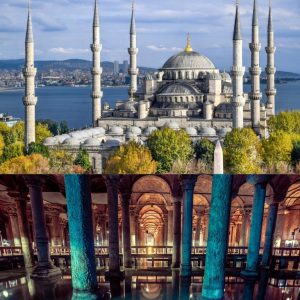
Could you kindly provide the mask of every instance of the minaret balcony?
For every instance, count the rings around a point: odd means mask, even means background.
[[[231,69],[231,75],[234,76],[238,76],[240,77],[244,76],[245,71],[245,67],[243,67],[233,66]]]
[[[138,48],[128,48],[128,53],[131,55],[136,55],[138,52]]]
[[[253,66],[255,67],[251,67],[250,66],[249,71],[251,75],[255,75],[259,76],[261,73],[261,68],[257,66]]]
[[[34,107],[37,103],[37,97],[33,95],[28,95],[30,96],[25,96],[22,98],[23,102],[23,103],[25,106],[29,106],[34,105]]]
[[[260,101],[262,97],[262,93],[258,92],[253,92],[255,93],[250,93],[249,96],[251,100],[256,101]]]
[[[268,46],[269,47],[265,47],[266,53],[271,54],[275,53],[276,49],[276,47]]]
[[[97,93],[97,91],[93,91],[91,94],[91,98],[95,99],[100,98],[104,97],[103,96],[103,92],[102,91],[98,91]]]
[[[270,97],[268,96],[275,96],[277,94],[277,90],[275,89],[267,89],[265,90],[266,96]]]
[[[37,69],[33,67],[24,67],[22,71],[25,78],[26,77],[34,77],[36,74],[37,73]]]
[[[92,69],[91,67],[91,74],[94,76],[103,74],[102,73],[102,68],[97,67],[93,67]]]
[[[261,49],[261,43],[250,43],[249,46],[250,50],[253,51],[259,52]]]
[[[269,66],[265,68],[265,70],[268,75],[272,75],[276,73],[276,68],[274,67]]]
[[[131,69],[131,67],[128,71],[129,75],[138,75],[139,69]]]
[[[102,48],[102,45],[98,44],[91,44],[90,47],[91,47],[91,51],[94,52],[100,52]]]

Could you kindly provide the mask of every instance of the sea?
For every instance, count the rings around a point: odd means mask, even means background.
[[[71,129],[80,129],[90,126],[92,115],[92,108],[90,95],[91,91],[91,87],[88,86],[84,87],[38,87],[36,90],[38,101],[36,108],[36,119],[51,119],[57,121],[66,121]],[[291,110],[300,110],[300,81],[290,81],[286,83],[277,84],[276,108],[276,112]],[[24,92],[23,88],[13,90],[0,90],[0,113],[5,113],[19,118],[24,119],[24,109],[22,99]],[[112,108],[117,101],[128,99],[128,87],[105,87],[103,90],[103,103],[108,103]],[[251,89],[250,85],[245,85],[245,91],[247,92]],[[266,87],[263,83],[261,88],[263,92]],[[263,101],[266,100],[264,94]]]

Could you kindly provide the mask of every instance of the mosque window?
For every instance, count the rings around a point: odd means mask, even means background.
[[[183,102],[183,97],[180,97],[180,102]]]

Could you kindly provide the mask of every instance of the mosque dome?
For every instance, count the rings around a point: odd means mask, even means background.
[[[145,136],[149,136],[150,134],[156,130],[157,130],[157,127],[151,126],[153,127],[149,126],[151,127],[147,127],[144,132],[144,133]]]
[[[222,128],[218,130],[218,135],[221,137],[225,137],[227,133],[231,132],[233,130],[230,128]]]
[[[123,110],[134,112],[137,112],[137,109],[138,103],[135,101],[130,100],[121,105],[120,109]]]
[[[109,134],[114,135],[123,135],[123,129],[121,127],[117,126],[112,126],[109,130]]]
[[[224,102],[226,103],[222,103],[218,105],[216,109],[216,113],[232,113],[232,104],[229,102]]]
[[[119,147],[121,143],[119,140],[111,139],[109,140],[107,140],[104,144],[103,146],[108,148],[115,147]]]
[[[197,132],[196,128],[192,127],[186,127],[185,129],[188,135],[191,136],[197,136]]]
[[[138,139],[138,137],[135,133],[131,132],[127,132],[125,138],[127,139],[125,140],[130,140],[137,141]]]
[[[222,75],[221,76],[224,81],[231,83],[232,81],[231,77],[228,73],[224,72],[220,74]]]
[[[142,131],[139,127],[135,126],[132,126],[127,129],[127,133],[131,133],[135,135],[141,135]]]
[[[207,136],[215,136],[216,134],[216,132],[214,128],[210,127],[204,127],[200,129],[200,135]]]
[[[160,92],[160,95],[164,96],[167,95],[185,95],[198,94],[199,92],[192,86],[188,84],[182,83],[176,83],[169,85]]]
[[[93,136],[104,136],[105,134],[105,129],[101,127],[95,127],[97,128],[93,128],[92,131]]]
[[[101,143],[98,139],[94,138],[89,138],[85,140],[83,144],[83,147],[98,147],[102,144]]]
[[[72,137],[70,137],[68,138],[63,141],[63,145],[74,146],[78,146],[80,145],[80,141],[76,138]]]
[[[170,122],[166,122],[163,127],[165,128],[169,128],[178,131],[176,130],[180,130],[180,128],[178,124],[176,123],[178,122],[172,121],[168,121]]]
[[[66,139],[71,137],[67,134],[63,134],[63,135],[56,136],[55,138],[59,144],[60,143],[61,143]]]
[[[54,137],[49,137],[45,139],[43,144],[46,146],[52,146],[57,144],[58,142],[56,138]]]

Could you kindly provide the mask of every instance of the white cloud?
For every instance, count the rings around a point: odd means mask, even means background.
[[[49,49],[49,52],[59,54],[80,54],[89,53],[89,49],[81,49],[67,48],[60,47],[56,48],[53,48]]]
[[[184,49],[177,47],[166,47],[162,45],[157,46],[155,45],[148,45],[147,48],[153,51],[162,52],[170,52],[177,51],[181,51]]]

